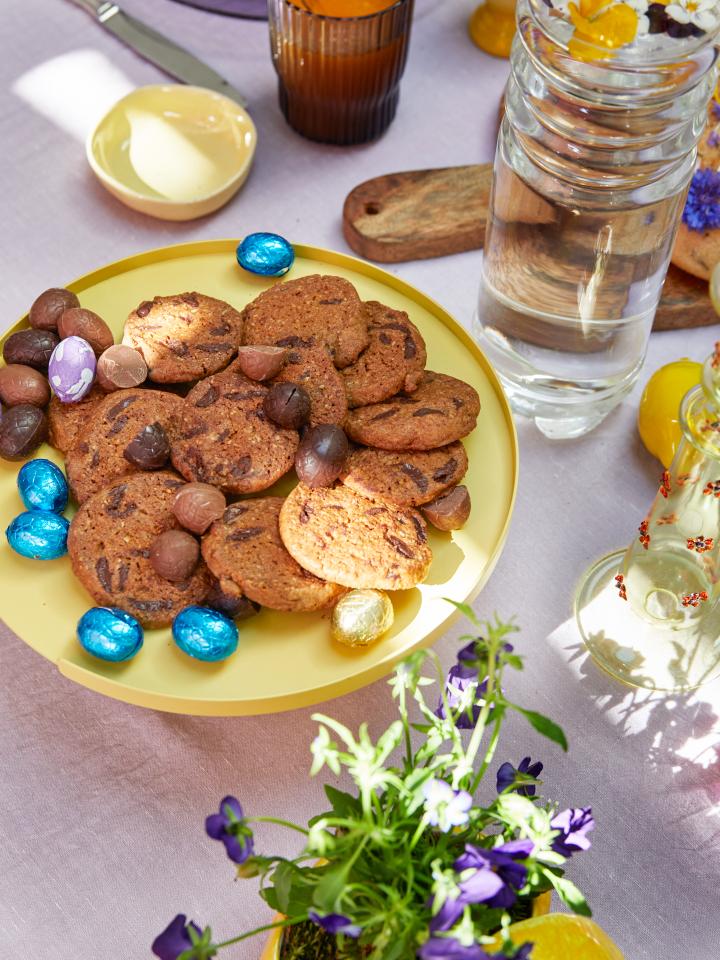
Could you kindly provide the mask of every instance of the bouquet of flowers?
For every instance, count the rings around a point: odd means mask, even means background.
[[[513,703],[505,693],[505,670],[522,670],[522,661],[507,639],[515,627],[497,620],[481,624],[468,606],[456,604],[475,628],[446,677],[434,652],[418,651],[401,663],[389,683],[400,715],[375,742],[364,723],[356,735],[336,720],[318,714],[319,732],[312,744],[312,775],[325,767],[338,776],[345,770],[356,786],[352,793],[325,785],[330,809],[314,817],[306,828],[273,818],[246,816],[237,798],[226,796],[206,822],[207,835],[221,842],[241,877],[260,876],[262,898],[281,915],[275,922],[224,941],[213,943],[212,933],[178,914],[152,945],[159,960],[208,960],[226,947],[266,929],[285,927],[281,957],[308,958],[362,957],[371,960],[529,960],[533,943],[514,944],[507,932],[512,921],[530,916],[535,898],[553,889],[575,913],[590,915],[585,899],[563,872],[568,859],[591,845],[587,835],[594,825],[590,807],[559,810],[539,795],[541,764],[525,756],[517,766],[505,761],[494,772],[492,788],[487,784],[507,711],[517,711],[538,731],[567,750],[564,732],[547,717]],[[255,853],[252,822],[277,822],[302,834],[304,847],[295,859]],[[439,686],[439,695],[428,701],[433,685]]]

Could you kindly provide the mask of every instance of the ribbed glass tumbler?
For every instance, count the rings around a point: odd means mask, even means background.
[[[383,133],[394,118],[399,100],[400,82],[406,62],[414,0],[401,0],[376,13],[355,17],[336,17],[317,14],[285,0],[268,0],[271,53],[277,74],[280,106],[290,126],[308,139],[340,145],[358,144],[375,139]]]

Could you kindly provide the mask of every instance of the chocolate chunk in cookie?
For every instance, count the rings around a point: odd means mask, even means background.
[[[248,380],[234,363],[226,372],[201,380],[182,401],[182,418],[178,436],[172,443],[172,461],[176,468],[187,480],[209,483],[231,494],[250,493],[265,490],[291,469],[298,443],[297,431],[279,427],[268,418],[263,409],[263,402],[269,389],[258,382]]]
[[[279,340],[278,345],[287,347],[288,351],[285,365],[271,383],[288,382],[302,386],[310,397],[311,406],[309,423],[312,427],[321,424],[333,424],[342,426],[346,418],[348,407],[345,385],[342,375],[334,366],[329,351],[322,343],[316,344],[315,339],[303,340],[295,335]]]
[[[331,606],[344,591],[342,587],[314,576],[299,566],[286,550],[279,535],[278,518],[284,499],[276,497],[265,497],[244,500],[228,507],[223,517],[214,523],[210,531],[202,540],[202,554],[210,570],[215,574],[225,594],[239,596],[244,595],[265,607],[290,612],[315,611]]]
[[[352,284],[340,277],[312,275],[295,280],[277,283],[246,306],[243,312],[244,323],[244,343],[274,345],[289,337],[296,337],[325,345],[329,349],[336,366],[342,368],[353,362],[368,344],[367,324],[362,304]]]
[[[456,442],[446,446],[426,451],[393,451],[362,447],[354,449],[350,454],[340,478],[344,484],[365,497],[401,507],[412,507],[428,503],[458,483],[466,473],[468,466],[468,459],[462,443]]]
[[[78,441],[68,453],[66,462],[68,482],[74,497],[80,503],[116,479],[135,472],[139,469],[124,456],[125,449],[144,429],[156,424],[163,429],[171,443],[177,437],[183,400],[173,394],[161,391],[140,388],[118,391],[106,395],[95,408]]]
[[[152,567],[150,556],[152,545],[162,533],[180,528],[172,510],[175,493],[184,482],[170,471],[139,473],[126,477],[94,494],[80,508],[71,522],[68,540],[68,550],[75,575],[98,604],[124,609],[147,627],[157,627],[169,624],[180,610],[189,605],[201,603],[210,588],[211,578],[204,563],[200,562],[187,581],[171,582],[159,576]]]
[[[392,309],[376,301],[368,301],[364,305],[368,326],[369,344],[356,361],[342,371],[347,391],[349,407],[357,407],[380,402],[402,392],[411,393],[420,385],[426,361],[426,350],[424,340],[405,312]]]
[[[198,293],[191,292],[172,296],[158,297],[140,304],[128,317],[122,343],[140,351],[149,369],[149,379],[159,383],[180,383],[199,379],[224,369],[234,356],[242,339],[243,324],[241,314],[226,302]]]
[[[299,484],[287,498],[280,513],[280,536],[288,551],[301,566],[315,574],[347,587],[397,590],[410,588],[421,582],[427,574],[432,558],[428,542],[425,522],[417,511],[378,503],[361,496],[343,485],[332,488],[311,488]]]
[[[49,428],[49,438],[52,445],[65,454],[77,443],[98,405],[107,395],[96,383],[87,394],[79,401],[72,403],[62,403],[53,392],[47,409]]]
[[[411,396],[397,396],[387,401],[350,410],[345,430],[351,439],[359,443],[388,450],[427,450],[446,445],[467,435],[475,426],[480,407],[479,395],[469,384],[444,374],[426,371],[418,388]]]

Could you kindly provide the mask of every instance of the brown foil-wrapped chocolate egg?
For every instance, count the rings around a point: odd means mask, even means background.
[[[387,593],[373,589],[355,589],[342,596],[333,609],[331,625],[331,633],[333,640],[351,647],[365,647],[377,640],[392,627],[394,619],[393,605]]]
[[[101,354],[98,360],[96,378],[102,389],[108,392],[140,386],[146,380],[148,372],[147,364],[139,351],[129,346],[121,344],[117,344],[109,347]]]
[[[467,487],[463,485],[458,485],[431,502],[423,505],[420,509],[426,520],[438,529],[445,531],[450,531],[462,528],[468,519],[471,509],[471,501]]]
[[[263,345],[248,345],[239,347],[236,362],[243,374],[249,378],[258,381],[266,381],[277,375],[285,364],[288,354],[287,348]]]
[[[44,412],[38,407],[27,404],[21,404],[4,411],[0,423],[0,458],[13,461],[25,459],[31,453],[43,442],[47,439],[48,431],[48,423]]]
[[[73,307],[79,307],[79,300],[75,294],[63,288],[50,288],[39,295],[33,303],[29,312],[29,325],[34,328],[56,331],[60,317],[64,311]]]
[[[60,339],[53,331],[39,329],[27,328],[18,331],[10,335],[3,346],[3,358],[6,364],[20,364],[32,367],[47,374],[48,364],[51,356]]]
[[[114,343],[114,337],[106,322],[97,314],[90,310],[80,307],[71,307],[63,312],[58,321],[58,334],[62,339],[72,336],[77,336],[88,342],[92,348],[97,358]]]
[[[47,377],[32,367],[22,364],[10,364],[0,369],[0,401],[8,407],[12,407],[22,404],[28,404],[42,408],[46,406],[50,399],[50,388]]]
[[[180,582],[188,580],[198,564],[200,553],[199,542],[187,532],[179,530],[168,530],[156,538],[150,549],[150,563],[157,574],[164,579],[173,582]]]
[[[222,516],[226,508],[226,500],[224,494],[218,489],[209,484],[200,482],[191,482],[179,488],[174,498],[173,509],[176,518],[183,527],[197,534],[204,534],[213,522]]]
[[[170,444],[166,433],[161,424],[156,422],[141,429],[125,448],[123,455],[128,462],[142,470],[156,470],[161,468],[166,464],[170,454]]]
[[[276,383],[270,388],[263,401],[263,409],[267,417],[281,427],[297,429],[305,425],[309,420],[311,409],[310,397],[303,387],[290,382]]]

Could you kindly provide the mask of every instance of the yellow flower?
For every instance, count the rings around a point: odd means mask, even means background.
[[[570,55],[584,61],[607,58],[613,54],[602,54],[598,48],[604,48],[611,51],[631,42],[636,36],[638,21],[637,13],[629,6],[623,2],[607,6],[607,0],[579,0],[579,6],[572,2],[569,5],[569,14],[575,29],[575,34],[569,45]]]

